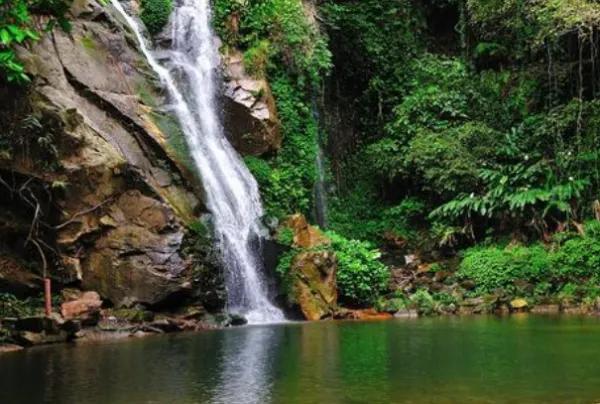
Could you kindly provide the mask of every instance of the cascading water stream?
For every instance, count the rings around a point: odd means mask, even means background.
[[[159,76],[169,95],[171,108],[179,121],[206,192],[206,203],[214,218],[215,233],[222,253],[223,264],[226,268],[226,280],[228,292],[228,308],[230,312],[244,315],[249,323],[260,323],[284,321],[283,313],[271,303],[268,297],[268,289],[262,274],[263,264],[256,251],[262,228],[260,222],[263,212],[258,189],[256,182],[226,138],[216,108],[216,74],[220,61],[216,42],[210,26],[210,0],[178,0],[172,16],[172,44],[169,49],[161,50],[159,63],[146,44],[139,25],[124,9],[118,0],[110,0],[134,32],[141,50],[151,67]]]
[[[315,166],[317,175],[314,187],[315,203],[314,207],[315,213],[315,218],[318,224],[322,229],[326,229],[328,225],[328,217],[327,196],[325,168],[325,157],[323,149],[323,133],[320,126],[320,116],[319,107],[316,96],[317,92],[315,89],[312,96],[312,115],[317,127],[317,137],[316,141],[317,145],[317,151],[315,159]]]

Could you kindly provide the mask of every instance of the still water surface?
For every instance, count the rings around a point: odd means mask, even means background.
[[[195,334],[165,336],[111,343],[62,345],[38,348],[0,356],[0,403],[75,403],[79,404],[162,403],[324,403],[585,403],[600,403],[600,319],[565,317],[529,317],[502,318],[484,317],[426,319],[367,323],[347,322],[314,323],[248,327]]]

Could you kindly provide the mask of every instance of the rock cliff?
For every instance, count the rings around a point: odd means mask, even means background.
[[[37,288],[44,267],[57,285],[78,285],[85,289],[97,291],[115,305],[145,304],[159,305],[175,294],[191,293],[193,281],[199,282],[195,268],[200,265],[205,277],[219,274],[206,274],[206,265],[217,271],[208,260],[206,250],[195,256],[187,227],[197,222],[206,211],[198,195],[202,195],[201,186],[187,160],[184,140],[175,119],[163,109],[164,101],[157,79],[138,50],[132,35],[109,6],[102,6],[94,0],[76,0],[71,10],[72,30],[68,33],[59,30],[47,35],[29,49],[20,49],[20,55],[33,79],[28,88],[0,87],[0,117],[3,132],[0,137],[0,262],[11,263],[0,267],[0,287],[29,293]]]

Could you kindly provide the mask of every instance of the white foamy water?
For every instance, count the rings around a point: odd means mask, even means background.
[[[217,72],[220,62],[218,47],[210,25],[210,0],[177,0],[171,20],[172,24],[172,44],[169,49],[161,50],[159,62],[147,45],[138,22],[127,13],[118,0],[111,0],[112,4],[123,17],[134,32],[142,52],[168,92],[170,103],[169,107],[178,119],[187,141],[193,160],[202,179],[206,195],[206,203],[214,218],[215,231],[226,270],[226,280],[228,292],[228,311],[244,315],[250,323],[262,323],[284,321],[283,313],[270,302],[263,272],[263,263],[258,253],[261,228],[260,220],[263,212],[257,184],[240,157],[226,138],[217,111]]]

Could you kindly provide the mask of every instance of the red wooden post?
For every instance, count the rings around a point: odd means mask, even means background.
[[[46,316],[50,316],[52,312],[51,290],[51,281],[49,278],[45,278],[44,281],[44,292],[45,308],[45,312]]]

